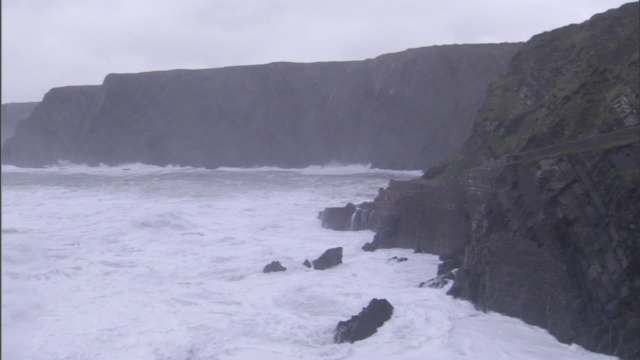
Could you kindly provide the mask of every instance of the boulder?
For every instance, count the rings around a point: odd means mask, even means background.
[[[338,247],[336,248],[332,248],[327,250],[317,259],[312,262],[313,268],[317,270],[322,270],[333,267],[342,263],[342,255],[343,247]]]
[[[263,272],[266,273],[277,272],[282,271],[286,271],[286,268],[282,266],[280,262],[278,261],[272,261],[272,262],[264,267]]]
[[[362,250],[364,251],[371,252],[375,251],[377,248],[374,244],[374,242],[367,242],[362,246]]]
[[[358,315],[354,315],[348,320],[338,322],[334,336],[335,343],[353,342],[365,339],[377,332],[377,329],[390,319],[393,312],[393,306],[385,299],[378,299],[374,298],[370,302]]]
[[[313,267],[312,266],[308,259],[305,259],[304,263],[302,264],[306,267],[309,268]]]

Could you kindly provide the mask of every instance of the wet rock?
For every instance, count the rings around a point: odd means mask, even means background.
[[[408,258],[404,257],[400,257],[394,256],[393,257],[388,259],[388,261],[396,262],[398,263],[408,261]]]
[[[362,250],[369,252],[372,252],[376,250],[377,248],[374,244],[373,242],[367,242],[362,246]]]
[[[348,320],[339,322],[335,330],[334,339],[335,343],[353,342],[365,339],[376,333],[378,328],[391,318],[393,311],[393,306],[385,299],[378,299],[374,298],[370,302],[358,315],[354,315]]]
[[[264,267],[263,272],[264,273],[269,273],[273,272],[286,271],[286,268],[282,266],[280,262],[278,261],[274,261]]]
[[[336,248],[332,248],[327,250],[317,259],[312,262],[313,268],[316,270],[324,270],[338,265],[342,263],[342,257],[343,247],[338,247]]]
[[[308,259],[305,259],[304,263],[302,264],[306,267],[309,268],[313,267],[312,266]]]
[[[322,222],[322,227],[339,231],[356,231],[368,229],[372,229],[376,225],[375,206],[371,201],[357,205],[350,203],[343,207],[330,207],[319,213],[319,217]]]
[[[438,265],[437,275],[443,275],[448,273],[455,269],[462,267],[463,260],[461,256],[455,256],[453,257],[441,255],[439,258],[442,262],[442,263]]]
[[[436,277],[421,283],[419,285],[420,288],[425,287],[434,288],[439,289],[437,288],[442,288],[449,284],[451,281],[455,280],[455,271],[451,271],[444,274],[436,276]]]
[[[322,222],[322,227],[334,230],[340,231],[344,231],[349,230],[351,217],[355,214],[356,210],[356,206],[349,202],[346,206],[342,207],[333,207],[325,208],[325,210],[320,213],[320,218]]]

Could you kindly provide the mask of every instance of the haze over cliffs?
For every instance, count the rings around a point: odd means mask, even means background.
[[[504,72],[519,44],[487,44],[438,46],[414,49],[362,61],[302,64],[281,63],[202,70],[178,70],[133,74],[109,74],[101,86],[71,87],[52,89],[29,119],[22,122],[15,135],[3,148],[2,162],[27,167],[53,164],[60,160],[93,164],[115,164],[137,162],[159,165],[175,164],[212,168],[223,166],[262,166],[301,167],[332,162],[349,163],[371,163],[374,167],[402,169],[423,169],[441,160],[464,141],[470,132],[474,116],[483,101],[489,81]]]
[[[29,117],[33,109],[38,103],[36,102],[30,102],[26,103],[14,103],[2,104],[1,109],[1,140],[3,146],[7,139],[13,136],[15,129],[20,121]]]

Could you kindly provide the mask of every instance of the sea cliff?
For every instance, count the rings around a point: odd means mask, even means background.
[[[92,164],[104,163],[109,165],[136,162],[158,165],[170,164],[211,168],[222,166],[250,167],[255,166],[303,167],[330,163],[368,163],[380,168],[421,169],[441,161],[460,145],[471,132],[474,117],[484,99],[489,81],[504,72],[511,57],[521,44],[497,44],[437,46],[413,49],[362,61],[312,63],[308,64],[284,63],[199,70],[177,70],[132,74],[109,74],[101,86],[51,89],[32,116],[20,123],[15,136],[7,141],[3,149],[2,162],[21,166],[45,166],[64,160]]]
[[[442,272],[458,267],[449,295],[473,302],[479,309],[510,315],[546,329],[561,341],[580,344],[588,349],[630,359],[640,359],[640,245],[640,134],[638,119],[640,98],[639,27],[640,12],[637,1],[595,16],[582,24],[572,25],[535,36],[515,54],[506,73],[491,83],[487,97],[479,112],[471,135],[451,159],[427,170],[422,178],[406,182],[392,181],[372,203],[350,206],[344,215],[353,222],[364,217],[352,215],[365,210],[369,215],[361,224],[351,224],[348,228],[370,228],[376,231],[374,239],[362,248],[370,251],[378,248],[405,247],[440,255],[446,264]],[[341,223],[334,218],[324,226]]]

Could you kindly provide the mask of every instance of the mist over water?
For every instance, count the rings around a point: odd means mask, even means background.
[[[436,276],[438,257],[395,248],[368,253],[359,249],[375,235],[370,231],[338,232],[321,228],[317,215],[325,207],[372,200],[390,179],[416,178],[421,173],[378,170],[363,165],[312,167],[297,170],[272,168],[211,170],[173,167],[164,168],[135,164],[116,168],[72,165],[42,169],[2,168],[2,359],[437,359],[607,359],[611,357],[588,352],[577,346],[559,343],[545,331],[501,315],[477,312],[471,304],[446,296],[446,289],[417,288],[419,283]],[[352,344],[332,344],[336,323],[358,313],[373,298],[386,298],[395,307],[393,317],[371,338]],[[314,260],[328,248],[344,246],[343,265],[323,271],[310,270],[302,265],[304,259]],[[262,267],[277,259],[288,271],[263,275]],[[395,255],[410,258],[402,264],[388,260]]]

